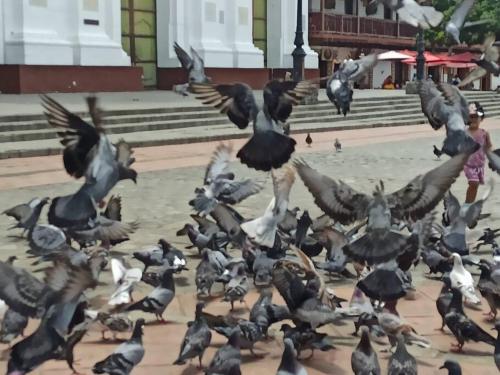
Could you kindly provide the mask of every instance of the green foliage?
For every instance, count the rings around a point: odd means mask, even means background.
[[[482,44],[486,34],[493,33],[500,37],[500,4],[499,0],[476,0],[472,9],[465,21],[470,22],[481,20],[489,20],[489,22],[482,24],[462,29],[460,39],[469,45],[476,44]],[[453,13],[456,7],[460,4],[462,0],[432,0],[432,5],[438,10],[444,13],[443,23],[434,29],[426,30],[425,35],[426,40],[434,47],[439,46],[445,47],[454,44],[445,32],[445,26]]]

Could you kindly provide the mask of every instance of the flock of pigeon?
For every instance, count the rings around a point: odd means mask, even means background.
[[[317,328],[350,320],[361,337],[350,358],[354,374],[381,374],[378,356],[370,341],[389,341],[391,353],[388,374],[417,374],[417,362],[407,348],[410,344],[428,348],[433,344],[403,319],[397,311],[397,301],[413,291],[412,272],[420,260],[444,282],[436,306],[443,323],[458,341],[454,349],[460,352],[467,341],[484,342],[494,347],[493,361],[500,370],[500,342],[468,317],[463,305],[477,307],[481,303],[477,289],[487,302],[494,322],[500,302],[500,250],[496,240],[500,230],[487,228],[476,246],[492,246],[491,260],[469,254],[467,231],[489,216],[480,213],[493,188],[491,181],[483,197],[471,205],[461,205],[450,190],[471,154],[479,147],[467,133],[468,103],[458,88],[442,83],[418,82],[423,112],[435,130],[445,125],[448,131],[441,151],[451,158],[392,193],[386,193],[382,180],[370,193],[359,192],[340,180],[326,176],[301,159],[290,160],[296,145],[287,122],[294,106],[315,89],[314,81],[270,81],[263,89],[263,103],[258,103],[250,87],[244,83],[214,84],[204,73],[203,59],[191,48],[191,56],[175,43],[174,48],[190,79],[177,90],[186,96],[193,92],[204,104],[216,107],[242,130],[252,123],[254,133],[236,155],[242,164],[259,171],[270,172],[274,195],[257,219],[245,219],[234,206],[263,189],[264,181],[236,178],[230,167],[233,151],[231,145],[219,144],[208,164],[202,186],[195,189],[191,205],[193,223],[186,223],[176,234],[187,238],[199,257],[194,280],[198,301],[193,321],[189,321],[175,366],[195,359],[206,374],[241,374],[241,350],[253,351],[256,342],[269,342],[271,325],[280,324],[284,349],[277,375],[303,375],[308,373],[300,361],[302,351],[333,350],[332,339]],[[0,330],[0,341],[10,345],[7,374],[20,375],[31,372],[46,361],[63,359],[74,372],[74,347],[92,330],[114,335],[132,331],[131,337],[91,368],[95,374],[128,375],[144,358],[143,333],[144,319],[130,320],[129,311],[151,314],[161,323],[176,292],[176,275],[189,269],[185,254],[162,238],[152,247],[133,253],[131,259],[113,258],[109,250],[138,230],[138,222],[122,222],[120,195],[109,196],[115,185],[125,179],[137,183],[133,151],[124,140],[111,144],[95,97],[87,98],[91,124],[47,96],[41,96],[48,123],[56,129],[63,147],[63,163],[68,174],[84,182],[74,194],[33,200],[4,211],[26,235],[29,244],[28,257],[45,272],[43,281],[26,269],[15,266],[16,256],[0,262],[0,295],[3,314]],[[362,79],[378,60],[374,54],[355,61],[346,61],[327,82],[327,96],[345,116],[353,99],[351,83]],[[402,20],[424,28],[440,24],[442,15],[431,7],[421,6],[412,0],[393,2],[376,0],[367,5],[372,12],[379,2],[395,8]],[[313,219],[306,210],[290,206],[290,190],[299,176],[324,215]],[[353,293],[348,305],[326,286],[325,274],[353,280]],[[228,315],[213,315],[205,311],[207,297],[211,299],[214,283],[223,285],[223,299],[230,309]],[[100,288],[100,274],[110,267],[116,287],[104,305],[91,296],[91,289]],[[498,66],[498,49],[489,38],[475,76]],[[464,20],[474,1],[465,0],[445,29],[457,40]],[[233,314],[234,304],[244,301],[253,284],[261,294],[245,319]],[[208,363],[202,358],[215,332],[228,338]],[[151,285],[151,292],[135,302],[131,294],[138,283]],[[452,375],[461,374],[459,363],[447,359],[443,365]],[[497,173],[500,169],[499,155],[488,151],[490,166]],[[30,318],[39,320],[37,328],[28,336],[22,336]],[[437,223],[435,211],[441,201],[445,202],[441,223]],[[38,223],[44,206],[49,205],[47,225]],[[477,285],[466,266],[479,269],[480,275]],[[285,303],[273,303],[273,288]],[[341,151],[341,143],[336,139],[335,149]],[[313,143],[309,133],[305,143]],[[143,265],[131,268],[130,262]]]

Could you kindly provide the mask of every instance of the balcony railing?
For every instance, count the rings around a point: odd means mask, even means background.
[[[368,17],[361,17],[349,15],[329,14],[323,14],[319,12],[309,13],[309,31],[311,34],[320,32],[335,33],[359,35],[359,34],[372,35],[387,37],[393,37],[414,38],[418,30],[410,25],[400,23],[392,20],[386,20]]]

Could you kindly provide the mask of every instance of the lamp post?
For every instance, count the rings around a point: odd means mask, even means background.
[[[304,62],[306,53],[302,47],[304,43],[303,37],[302,22],[302,0],[297,0],[297,19],[295,37],[294,42],[295,48],[292,53],[293,61],[293,72],[292,77],[294,81],[299,81],[303,80],[304,76]]]
[[[417,32],[416,47],[417,52],[416,61],[416,77],[418,81],[420,81],[424,79],[424,73],[425,59],[424,55],[425,49],[424,32],[423,29],[419,29],[418,34]]]

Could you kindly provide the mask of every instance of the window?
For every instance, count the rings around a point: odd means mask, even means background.
[[[345,0],[345,14],[350,15],[354,14],[354,4],[353,0]]]
[[[384,5],[384,19],[391,20],[392,20],[392,10],[388,7]]]
[[[327,10],[334,10],[336,5],[336,1],[334,0],[324,0],[324,9]]]

